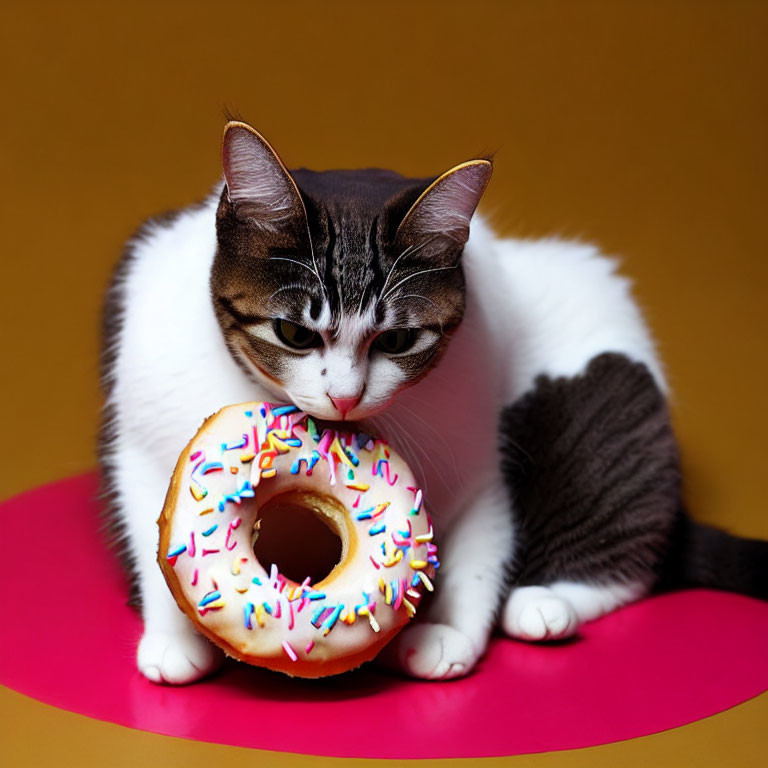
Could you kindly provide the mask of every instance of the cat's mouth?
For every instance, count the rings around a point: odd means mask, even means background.
[[[337,414],[329,413],[330,409],[314,408],[311,403],[303,402],[303,397],[292,397],[289,393],[285,393],[285,399],[313,418],[319,429],[330,429],[345,432],[363,432],[367,434],[375,434],[375,429],[372,423],[373,417],[384,409],[387,403],[380,407],[362,408],[359,416],[355,418],[347,417],[343,419],[339,418]]]
[[[308,414],[317,424],[319,429],[327,428],[339,431],[357,431],[359,427],[367,422],[370,414],[366,413],[359,418],[346,418],[342,419],[335,415],[319,409],[314,409],[302,404],[300,399],[288,398],[289,401],[301,410]]]
[[[310,414],[316,423],[320,432],[324,429],[329,429],[337,431],[360,431],[360,425],[365,421],[351,420],[329,420],[316,417]]]
[[[333,429],[345,431],[354,431],[369,423],[371,419],[383,411],[389,405],[389,401],[379,405],[356,407],[353,412],[340,419],[338,412],[334,413],[334,408],[316,407],[314,403],[306,402],[302,397],[295,397],[286,391],[285,396],[287,400],[311,416],[315,421]]]
[[[356,424],[369,418],[383,409],[388,403],[378,406],[363,403],[365,395],[365,386],[359,397],[346,400],[332,398],[328,395],[324,396],[303,396],[292,392],[286,389],[284,393],[285,398],[301,410],[307,413],[316,420],[328,424],[331,428],[348,430]],[[352,406],[349,410],[345,410],[344,405],[348,403],[352,400]]]

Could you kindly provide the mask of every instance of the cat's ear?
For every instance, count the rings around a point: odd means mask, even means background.
[[[421,194],[402,220],[397,230],[396,239],[407,245],[419,244],[431,239],[437,241],[448,239],[453,246],[463,247],[468,238],[470,220],[486,188],[492,173],[492,163],[485,159],[477,159],[460,164],[441,175]]]
[[[245,123],[231,120],[225,127],[223,140],[222,159],[228,199],[233,206],[238,218],[245,219],[264,229],[275,231],[296,223],[306,227],[306,212],[296,184],[275,151],[259,133]]]

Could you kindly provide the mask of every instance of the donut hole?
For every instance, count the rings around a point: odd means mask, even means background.
[[[255,557],[268,572],[274,563],[281,574],[293,582],[300,583],[308,576],[312,585],[316,585],[326,579],[345,558],[349,547],[349,533],[346,523],[347,513],[343,505],[335,498],[309,491],[293,491],[277,495],[262,505],[255,521],[252,541]]]

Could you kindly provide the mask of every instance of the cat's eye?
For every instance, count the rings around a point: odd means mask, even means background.
[[[418,329],[410,328],[402,328],[386,331],[377,336],[373,344],[375,348],[388,354],[397,354],[402,353],[410,349],[414,344],[418,335]]]
[[[307,328],[284,319],[279,318],[274,320],[273,324],[274,332],[281,341],[288,346],[297,349],[307,349],[321,345],[322,341],[319,334]]]

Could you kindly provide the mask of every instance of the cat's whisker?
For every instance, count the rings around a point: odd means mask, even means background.
[[[415,452],[411,437],[407,430],[396,424],[394,417],[389,414],[381,414],[376,418],[384,429],[379,429],[378,425],[374,425],[377,431],[385,435],[389,435],[390,442],[396,444],[397,448],[404,456],[407,463],[412,469],[417,471],[417,476],[425,486],[422,490],[428,493],[428,488],[426,487],[427,475],[424,471],[423,464]],[[402,440],[397,439],[397,435],[404,435],[408,439]]]
[[[382,287],[381,291],[384,292],[388,284],[390,278],[396,268],[399,261],[413,251],[414,246],[409,246],[399,254],[395,259],[392,265],[389,270],[384,283]]]
[[[306,269],[312,273],[320,282],[325,294],[325,287],[320,279],[319,275],[312,267],[305,263],[298,260],[285,257],[275,256],[271,256],[268,260],[278,260],[290,262],[300,266]]]
[[[421,462],[417,459],[415,451],[419,451],[426,461],[428,465],[432,468],[437,479],[444,488],[451,488],[450,484],[447,480],[442,466],[438,463],[433,454],[431,454],[417,441],[413,441],[412,445],[414,450],[413,455],[421,468]],[[425,484],[428,483],[428,475],[422,471],[425,480]],[[425,493],[428,489],[425,486]]]
[[[445,451],[450,457],[454,475],[458,473],[458,466],[452,446],[439,431],[435,427],[414,411],[401,403],[399,407],[409,414],[409,417],[417,421],[433,434],[436,438],[436,442],[441,443]],[[426,458],[437,471],[437,466],[430,455],[419,445],[419,447],[424,453]],[[440,473],[441,482],[445,483],[444,479]]]
[[[407,276],[394,285],[387,293],[382,296],[381,301],[384,301],[393,291],[406,282],[421,275],[436,272],[456,269],[459,265],[458,261],[456,264],[448,267],[440,267],[420,270]]]
[[[361,293],[360,301],[358,305],[357,312],[357,316],[362,316],[362,313],[363,303],[366,296],[366,290],[364,289]]]
[[[415,246],[409,246],[397,256],[390,269],[381,290],[382,294],[384,292],[388,284],[390,278],[401,259],[409,255],[413,255],[425,247],[436,238],[432,237],[420,244]]]
[[[287,285],[280,288],[275,291],[268,297],[267,302],[268,303],[277,295],[282,292],[288,290],[301,290],[303,286],[299,284],[292,283],[292,284]]]
[[[435,303],[428,298],[418,294],[408,294],[396,296],[392,301],[400,301],[405,299],[414,298],[421,299],[427,302],[437,309],[440,310]]]
[[[408,294],[396,296],[392,301],[395,302],[405,299],[413,299],[411,298],[421,299],[427,302],[433,306],[437,311],[439,316],[440,309],[435,303],[426,297],[418,294]],[[440,328],[441,335],[444,334],[444,330],[442,321],[438,320],[438,324]]]
[[[314,269],[312,270],[321,286],[323,293],[326,298],[328,296],[326,287],[319,275],[319,271],[316,259],[310,230],[308,220],[307,223],[307,234],[310,252]]]
[[[444,486],[448,487],[445,476],[440,467],[432,456],[425,449],[420,442],[414,439],[411,431],[407,426],[402,419],[397,419],[390,413],[385,415],[393,423],[395,440],[398,448],[402,449],[407,445],[411,456],[418,465],[425,480],[429,477],[423,470],[422,462],[418,458],[415,451],[419,451],[427,462],[429,466],[433,468],[438,479]],[[441,443],[446,445],[444,441],[437,432]],[[397,436],[403,436],[405,440],[399,440]],[[410,415],[410,409],[406,409]],[[449,453],[452,453],[449,448]]]

